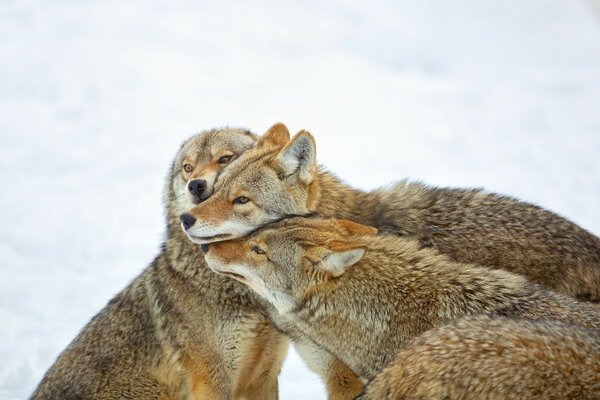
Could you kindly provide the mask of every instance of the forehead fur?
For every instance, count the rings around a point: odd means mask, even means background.
[[[203,131],[193,136],[182,145],[177,157],[176,161],[180,162],[187,158],[191,161],[207,161],[216,156],[218,152],[225,149],[239,154],[251,148],[257,140],[257,136],[248,130],[240,128],[232,128],[226,127],[224,128],[216,128]]]
[[[224,187],[228,187],[236,182],[236,177],[240,176],[242,172],[249,173],[257,173],[261,174],[264,170],[264,168],[269,168],[275,170],[277,173],[274,162],[282,147],[270,146],[257,146],[246,152],[233,164],[225,170],[220,179],[220,186]]]

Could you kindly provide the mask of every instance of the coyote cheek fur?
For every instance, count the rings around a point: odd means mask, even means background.
[[[287,216],[314,213],[323,217],[344,218],[378,228],[380,232],[418,239],[421,247],[431,247],[458,262],[475,263],[522,274],[537,283],[585,301],[600,302],[600,239],[573,223],[551,212],[534,205],[477,189],[436,188],[417,183],[401,182],[386,188],[365,192],[350,187],[316,164],[316,151],[314,139],[310,133],[302,130],[291,139],[286,127],[280,123],[270,128],[259,140],[257,146],[246,153],[222,175],[212,197],[190,211],[198,221],[189,231],[204,237],[216,236],[232,238],[240,237],[265,224]],[[248,201],[235,203],[237,196],[244,196]]]
[[[404,345],[395,358],[368,386],[361,400],[399,400],[444,399],[485,400],[518,399],[522,400],[545,399],[551,400],[600,399],[600,334],[596,331],[555,321],[527,321],[485,316],[464,318],[427,332]]]
[[[167,236],[160,253],[152,263],[89,322],[49,369],[33,394],[33,399],[219,399],[278,399],[277,377],[287,348],[287,339],[275,330],[255,302],[255,295],[242,284],[215,274],[208,269],[197,247],[189,241],[180,228],[179,213],[193,205],[186,186],[191,176],[223,154],[240,154],[254,146],[255,136],[244,130],[227,128],[203,132],[193,137],[182,146],[170,171],[164,195],[167,211]],[[226,163],[230,158],[221,159],[220,166],[212,166],[213,180]]]
[[[534,284],[521,275],[470,264],[456,263],[432,249],[420,248],[418,241],[391,235],[377,235],[377,230],[351,221],[296,217],[268,225],[244,238],[210,244],[206,257],[207,265],[217,273],[230,274],[253,288],[259,288],[261,293],[295,329],[337,357],[363,380],[372,379],[396,354],[403,344],[428,330],[469,315],[486,314],[519,319],[542,320],[556,320],[600,331],[600,311],[595,304],[584,303]]]

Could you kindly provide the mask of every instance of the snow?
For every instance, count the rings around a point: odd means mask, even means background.
[[[0,3],[0,206],[0,399],[26,398],[57,355],[96,312],[150,262],[157,251],[163,235],[162,185],[168,166],[180,143],[194,132],[217,125],[246,126],[261,134],[275,121],[285,121],[292,130],[309,129],[317,138],[318,160],[352,184],[370,189],[407,176],[438,185],[481,186],[543,205],[600,235],[600,8],[597,0],[462,1],[406,0],[303,2],[251,1],[77,1],[5,0]],[[281,399],[326,398],[322,385],[292,350],[281,373]]]

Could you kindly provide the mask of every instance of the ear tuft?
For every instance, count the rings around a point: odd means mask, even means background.
[[[361,235],[372,236],[377,235],[378,231],[377,228],[360,224],[353,221],[347,220],[339,220],[337,222],[340,227],[345,230],[347,234],[352,235]]]
[[[301,182],[307,185],[312,182],[316,164],[316,147],[314,137],[308,132],[301,129],[281,151],[277,157],[277,161],[285,176],[290,176],[296,174]]]
[[[267,130],[267,132],[261,136],[257,144],[262,145],[269,145],[273,146],[280,147],[284,146],[290,139],[290,135],[289,131],[285,125],[281,122],[277,122]]]

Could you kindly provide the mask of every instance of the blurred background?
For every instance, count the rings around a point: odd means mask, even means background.
[[[572,0],[372,1],[238,1],[1,0],[0,5],[0,291],[0,399],[26,398],[49,366],[87,321],[155,257],[164,230],[161,194],[167,169],[181,142],[195,132],[217,126],[243,126],[261,134],[275,121],[284,121],[293,132],[303,128],[316,135],[319,161],[351,184],[368,190],[405,177],[437,185],[480,186],[542,205],[600,235],[600,8],[597,1]],[[291,351],[281,377],[281,399],[326,398],[320,382]]]

